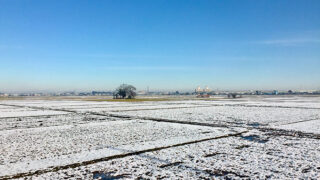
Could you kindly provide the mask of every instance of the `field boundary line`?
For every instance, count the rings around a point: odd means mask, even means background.
[[[320,134],[309,133],[295,130],[280,129],[274,128],[254,128],[260,131],[264,132],[268,135],[273,136],[284,136],[300,138],[318,139],[320,139]]]
[[[314,119],[304,120],[292,122],[285,124],[280,124],[283,125],[287,125],[299,123],[304,122],[313,121],[320,120],[320,118],[316,118]]]

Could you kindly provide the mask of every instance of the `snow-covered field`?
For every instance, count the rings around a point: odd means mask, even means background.
[[[178,109],[156,110],[145,110],[125,112],[126,111],[118,112],[117,114],[134,116],[139,117],[152,117],[185,121],[193,121],[209,123],[216,123],[221,124],[225,123],[240,124],[259,124],[263,125],[272,124],[285,124],[303,120],[320,119],[320,109],[301,109],[297,108],[293,110],[292,108],[288,108],[270,107],[266,108],[258,107],[234,106],[212,106],[210,107],[197,107],[187,108],[176,110]]]
[[[272,96],[250,98],[211,100],[152,101],[140,102],[107,102],[59,100],[12,100],[0,101],[0,179],[14,178],[31,179],[61,179],[66,178],[77,179],[133,179],[138,178],[155,179],[159,178],[174,179],[228,179],[320,179],[320,97],[290,97]]]

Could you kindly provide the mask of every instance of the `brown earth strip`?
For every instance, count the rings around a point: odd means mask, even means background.
[[[171,166],[176,166],[181,164],[184,162],[179,161],[178,162],[168,163],[170,164],[165,164],[158,166],[161,168],[163,168]]]
[[[301,138],[319,139],[320,139],[320,134],[308,133],[299,131],[289,130],[278,129],[270,128],[257,128],[258,130],[266,133],[266,135],[271,136],[287,136]]]

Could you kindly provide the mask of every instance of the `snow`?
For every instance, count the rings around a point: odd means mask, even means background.
[[[255,179],[295,179],[298,177],[302,179],[319,179],[319,164],[320,160],[319,153],[320,141],[313,139],[303,139],[288,137],[282,137],[266,136],[270,140],[265,143],[252,142],[245,140],[241,137],[232,137],[208,141],[150,152],[139,155],[126,157],[118,159],[96,163],[74,169],[69,169],[43,174],[35,177],[47,179],[67,178],[71,177],[85,179],[92,179],[95,172],[116,175],[127,174],[129,179],[137,177],[148,179],[164,178],[169,179],[200,179],[204,178],[215,179],[226,179],[226,177],[233,179],[242,179],[246,178]],[[256,135],[263,137],[267,135],[257,132],[252,132]],[[244,134],[244,136],[253,134],[252,133]]]
[[[0,164],[5,164],[0,166],[0,176],[4,175],[13,174],[24,172],[20,167],[24,167],[25,171],[53,166],[63,165],[63,164],[79,162],[100,158],[106,156],[111,149],[117,148],[135,151],[150,148],[165,146],[199,139],[224,135],[230,132],[226,129],[207,127],[188,125],[180,125],[169,123],[158,123],[147,121],[136,120],[128,121],[123,121],[122,120],[109,122],[96,122],[84,124],[47,127],[0,131],[0,151],[2,152]],[[111,156],[120,152],[112,150]]]
[[[320,119],[316,119],[316,120],[307,121],[303,122],[299,122],[290,124],[287,124],[276,127],[277,128],[283,129],[290,130],[300,131],[310,133],[320,134]]]
[[[84,114],[68,113],[69,114],[55,115],[49,115],[33,117],[24,117],[6,118],[2,118],[0,121],[0,130],[19,129],[29,128],[42,127],[58,126],[69,125],[84,124],[92,122],[111,121],[119,120],[114,118],[102,116],[97,116],[88,114]]]
[[[16,108],[16,109],[9,110],[5,110],[5,111],[1,109],[0,112],[0,118],[18,117],[34,116],[49,115],[55,115],[64,114],[68,114],[68,112],[59,111],[45,110],[34,110],[26,108],[24,109],[20,108]]]
[[[283,124],[303,120],[307,120],[311,119],[320,118],[320,110],[314,109],[303,109],[281,108],[267,107],[263,108],[259,107],[229,106],[213,106],[211,107],[200,107],[180,109],[153,110],[141,111],[120,112],[116,114],[135,116],[138,117],[153,117],[158,118],[179,120],[192,121],[211,123],[218,123],[223,124],[227,123],[248,124],[254,123],[265,124],[273,123],[274,124]]]
[[[0,179],[7,178],[23,173],[35,173],[31,175],[23,175],[21,179],[60,179],[67,178],[92,179],[100,176],[121,177],[131,179],[141,178],[150,179],[164,178],[169,179],[198,179],[202,178],[215,179],[243,179],[247,178],[256,179],[320,179],[320,101],[320,97],[284,96],[262,97],[247,97],[239,99],[157,101],[143,102],[108,102],[57,100],[5,100],[0,102]],[[76,167],[58,170],[52,169],[76,163]],[[94,161],[106,157],[114,158],[111,160]],[[47,173],[39,173],[39,170],[47,170]],[[85,165],[77,164],[83,162],[91,162]]]

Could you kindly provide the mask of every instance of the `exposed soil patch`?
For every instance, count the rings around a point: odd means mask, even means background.
[[[202,134],[208,134],[213,132],[211,131],[204,131],[206,132],[202,132]]]
[[[240,150],[241,149],[251,147],[248,145],[242,145],[238,146],[234,149],[239,149]]]
[[[266,132],[266,135],[271,136],[288,136],[300,138],[307,138],[316,139],[320,139],[320,134],[307,133],[299,131],[289,130],[278,129],[268,128],[258,128],[260,131],[265,132]]]
[[[257,135],[252,135],[248,136],[242,136],[240,137],[246,140],[260,143],[265,143],[269,140],[268,139],[264,139]]]
[[[113,173],[96,172],[93,172],[93,179],[108,180],[112,180],[126,178],[130,177],[130,174],[124,174],[116,175],[112,175]]]
[[[257,127],[261,126],[261,124],[256,122],[254,123],[250,123],[246,125],[253,127]]]
[[[304,168],[302,171],[302,173],[306,173],[311,172],[309,171],[313,168],[309,167],[306,167],[308,168]]]
[[[215,153],[207,154],[202,157],[210,157],[223,154],[227,154],[226,153],[222,153],[216,152]]]
[[[163,168],[171,166],[176,166],[181,164],[184,162],[178,161],[180,162],[175,162],[167,164],[161,165],[158,167]]]
[[[249,176],[243,175],[240,174],[235,172],[224,170],[217,169],[211,170],[212,169],[207,169],[204,171],[212,176],[226,176],[230,174],[230,175],[234,175],[241,178],[249,178]]]

